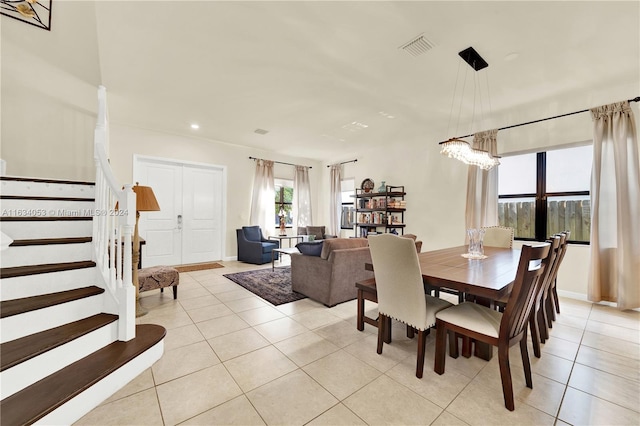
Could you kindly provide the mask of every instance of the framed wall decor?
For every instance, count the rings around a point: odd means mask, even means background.
[[[50,31],[51,27],[51,18],[52,0],[0,0],[0,14],[4,15],[37,27]]]

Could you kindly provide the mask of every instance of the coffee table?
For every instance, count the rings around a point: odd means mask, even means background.
[[[290,255],[293,253],[299,253],[298,249],[294,247],[289,247],[291,248],[281,248],[273,249],[271,253],[272,271],[274,270],[274,264],[275,258],[274,253],[286,254]]]

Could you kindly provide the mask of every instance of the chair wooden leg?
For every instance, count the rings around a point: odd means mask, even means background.
[[[422,378],[423,376],[424,363],[425,357],[426,337],[429,333],[429,329],[425,330],[418,330],[418,348],[417,353],[416,376],[418,378]]]
[[[556,285],[554,284],[552,288],[552,292],[551,292],[555,308],[556,313],[559,314],[560,314],[559,298],[558,297]],[[555,314],[554,316],[554,321],[555,319]]]
[[[359,289],[357,291],[357,328],[360,332],[364,330],[364,306],[365,302],[364,301],[363,290]]]
[[[531,366],[528,352],[526,330],[523,337],[520,341],[520,347],[522,360],[525,376],[526,383],[527,387],[532,388],[532,381]]]
[[[448,331],[449,343],[449,351],[450,357],[454,358],[454,359],[459,357],[458,341],[458,337],[456,333],[452,331]]]
[[[384,340],[385,330],[387,326],[387,317],[381,314],[379,314],[378,323],[378,331],[377,352],[378,354],[382,354],[383,344]]]
[[[463,341],[462,350],[462,356],[466,358],[470,358],[471,357],[472,349],[472,341],[469,337],[465,336],[462,336],[462,343]]]
[[[548,297],[548,298],[545,304],[546,321],[548,329],[553,327],[553,321],[555,321],[556,317],[554,309],[554,303],[551,296],[552,292],[550,290]]]
[[[415,331],[413,327],[409,325],[406,326],[407,330],[407,338],[412,339],[414,338]]]
[[[537,358],[541,358],[540,339],[540,333],[538,329],[537,312],[533,308],[529,316],[529,323],[531,331],[532,342],[534,350],[534,354]]]
[[[445,325],[439,320],[437,320],[436,325],[436,344],[434,362],[434,370],[437,374],[442,375],[445,370],[446,342],[447,332]],[[454,333],[450,333],[450,339],[454,338]]]
[[[546,308],[547,310],[547,304],[543,303],[540,307],[536,314],[536,318],[538,326],[539,334],[541,343],[545,343],[545,341],[549,338],[548,321],[547,323],[548,318]]]
[[[508,410],[513,411],[515,407],[511,373],[510,371],[509,358],[509,349],[508,345],[500,345],[498,349],[499,363],[505,406]]]

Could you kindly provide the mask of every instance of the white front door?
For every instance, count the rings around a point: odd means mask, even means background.
[[[224,181],[224,167],[177,162],[170,160],[136,158],[134,174],[140,185],[150,186],[153,190],[161,210],[157,212],[140,212],[140,235],[146,242],[142,249],[142,261],[143,267],[158,265],[176,265],[221,260],[223,243]]]

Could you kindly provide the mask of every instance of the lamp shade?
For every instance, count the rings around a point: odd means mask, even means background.
[[[155,196],[151,187],[147,186],[142,186],[137,184],[132,188],[136,195],[136,211],[160,211],[160,207]]]

